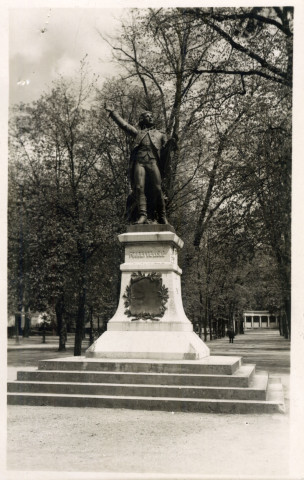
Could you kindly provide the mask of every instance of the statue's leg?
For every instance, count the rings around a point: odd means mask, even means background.
[[[168,221],[166,217],[166,212],[164,196],[161,187],[161,177],[159,169],[156,160],[151,162],[148,169],[151,185],[152,185],[154,202],[155,204],[159,223],[164,224],[168,224]]]
[[[147,204],[147,219],[148,223],[158,223],[157,221],[156,208],[154,200],[154,194],[153,189],[151,186],[150,178],[148,174],[146,175],[145,186],[145,193]]]
[[[136,163],[134,171],[134,183],[136,199],[139,215],[139,219],[134,223],[141,224],[146,223],[147,217],[147,204],[146,197],[144,192],[145,184],[145,178],[146,174],[145,171],[145,167],[144,167],[138,163]]]

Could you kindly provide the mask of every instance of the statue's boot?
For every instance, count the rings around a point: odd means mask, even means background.
[[[135,224],[142,224],[146,223],[147,217],[146,215],[141,214],[137,221],[136,220]]]
[[[141,194],[138,195],[138,199],[137,203],[138,205],[139,217],[135,224],[142,224],[146,223],[147,219],[147,203],[145,195],[141,193]]]
[[[158,200],[157,202],[158,220],[160,224],[169,224],[168,219],[167,221],[166,213],[165,202],[164,197],[162,192],[161,192],[157,200]]]
[[[165,217],[164,215],[159,218],[159,223],[161,224],[165,224],[169,225],[169,223],[166,217],[166,215]]]

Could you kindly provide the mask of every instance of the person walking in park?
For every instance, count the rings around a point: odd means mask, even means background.
[[[230,328],[228,331],[229,343],[233,343],[234,341],[235,333],[233,329],[234,328]]]

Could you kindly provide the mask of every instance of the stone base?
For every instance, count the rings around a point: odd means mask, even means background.
[[[170,411],[239,414],[284,412],[284,398],[282,384],[278,378],[269,378],[266,372],[255,375],[255,365],[242,365],[241,357],[219,356],[208,356],[201,360],[160,361],[151,359],[147,360],[136,359],[132,360],[106,359],[78,357],[59,358],[39,361],[37,371],[17,371],[17,381],[8,383],[8,404],[13,405],[51,406],[111,408],[122,408]]]
[[[106,331],[86,352],[86,357],[106,358],[127,359],[143,359],[166,360],[198,360],[210,355],[209,349],[199,337],[194,332],[176,331]]]
[[[181,270],[178,265],[178,248],[182,248],[183,242],[176,234],[172,226],[164,225],[134,225],[129,227],[126,233],[119,235],[119,239],[125,246],[125,255],[124,262],[120,267],[122,273],[119,304],[116,313],[108,322],[107,330],[86,352],[86,357],[97,358],[174,360],[197,360],[210,356],[210,350],[199,337],[194,333],[192,324],[184,312],[181,293]],[[131,286],[145,281],[145,289],[131,291]]]

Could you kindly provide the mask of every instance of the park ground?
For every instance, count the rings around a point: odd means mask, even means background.
[[[289,385],[290,363],[290,343],[275,331],[260,330],[256,331],[246,331],[244,335],[237,335],[232,345],[227,338],[207,342],[212,355],[237,355],[242,357],[244,363],[255,363],[257,371],[268,371],[270,375],[280,377],[283,384],[286,408],[286,413],[231,415],[115,409],[9,406],[7,410],[7,478],[25,478],[31,480],[38,478],[80,479],[101,478],[118,479],[129,478],[148,479],[175,478],[181,479],[194,478],[290,478],[290,390]],[[73,355],[72,337],[68,339],[66,352],[58,352],[58,337],[47,337],[44,345],[39,336],[23,340],[17,345],[14,339],[8,339],[8,380],[14,380],[18,369],[36,367],[39,359],[53,358]],[[21,472],[30,472],[29,476],[20,476]],[[86,338],[83,345],[84,349],[89,345]]]

